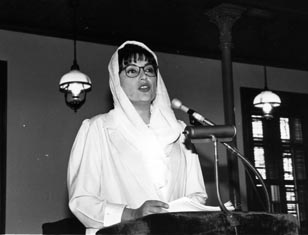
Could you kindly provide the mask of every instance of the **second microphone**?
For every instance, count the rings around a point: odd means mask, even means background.
[[[187,126],[184,131],[184,133],[188,138],[193,139],[208,139],[213,137],[211,136],[213,136],[218,139],[229,139],[235,137],[236,133],[236,129],[234,126],[224,125],[216,125],[214,126]]]

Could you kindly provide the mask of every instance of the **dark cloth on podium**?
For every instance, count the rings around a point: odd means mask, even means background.
[[[73,235],[80,234],[85,234],[86,230],[86,229],[82,223],[75,217],[69,217],[71,218],[67,218],[63,219],[53,222],[44,223],[42,226],[42,234],[46,235],[57,234],[75,234]]]
[[[210,235],[235,234],[234,228],[230,226],[225,214],[221,212],[181,212],[179,213],[175,213],[155,214],[144,217],[137,220],[124,222],[108,227],[101,229],[96,233],[100,235],[115,234],[177,234],[205,234]],[[237,226],[238,234],[253,235],[267,234],[284,235],[293,235],[298,234],[298,225],[297,220],[294,216],[287,214],[272,214],[260,212],[250,212],[246,213],[242,212],[234,212],[233,215],[239,222],[239,226]]]

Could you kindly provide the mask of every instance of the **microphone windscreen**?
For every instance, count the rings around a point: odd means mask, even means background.
[[[182,102],[179,100],[175,98],[174,98],[171,103],[172,108],[176,109],[180,109],[182,105]]]

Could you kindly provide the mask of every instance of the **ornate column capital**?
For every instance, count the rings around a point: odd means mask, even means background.
[[[246,8],[235,5],[222,3],[224,4],[219,5],[216,7],[206,12],[206,14],[210,19],[212,23],[216,24],[219,29],[220,35],[220,42],[221,46],[227,45],[231,45],[232,43],[232,27],[235,22],[240,18],[245,9]]]

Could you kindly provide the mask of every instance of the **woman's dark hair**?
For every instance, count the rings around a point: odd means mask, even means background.
[[[126,44],[124,47],[118,50],[118,55],[119,71],[121,71],[125,66],[133,61],[133,62],[137,62],[137,60],[142,59],[146,60],[147,61],[151,64],[155,66],[155,68],[157,68],[157,64],[155,59],[153,55],[148,51],[142,47],[139,46],[134,44]]]

